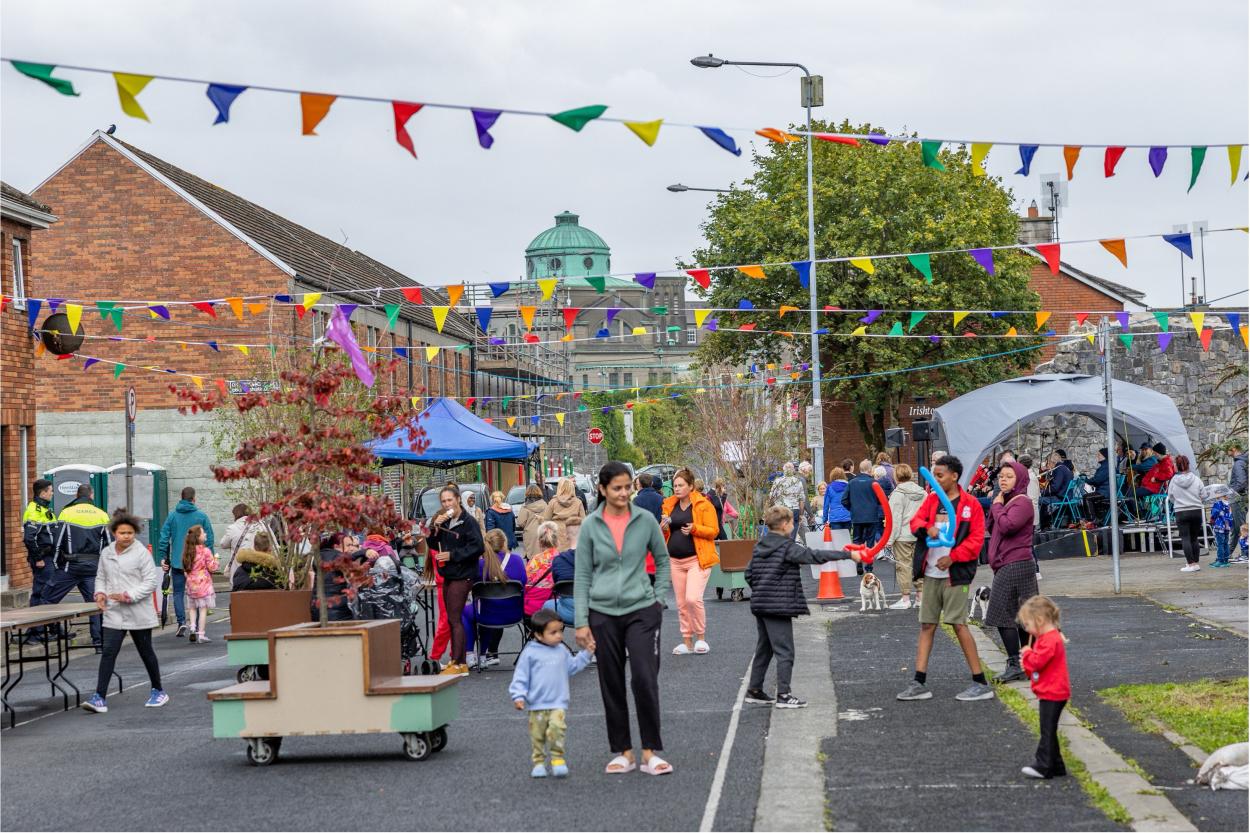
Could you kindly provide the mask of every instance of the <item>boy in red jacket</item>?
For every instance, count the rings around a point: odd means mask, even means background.
[[[1059,746],[1057,729],[1060,716],[1070,696],[1070,684],[1066,658],[1065,638],[1060,630],[1060,610],[1053,601],[1043,595],[1036,595],[1027,600],[1018,611],[1017,620],[1032,638],[1031,644],[1022,650],[1021,663],[1031,682],[1031,686],[1039,702],[1039,743],[1033,765],[1022,767],[1022,773],[1029,778],[1046,779],[1067,774]]]
[[[988,700],[995,696],[981,668],[975,643],[966,623],[969,611],[969,588],[974,578],[985,534],[984,512],[977,500],[958,485],[964,468],[959,458],[945,454],[934,463],[933,476],[953,506],[956,518],[947,519],[938,494],[932,491],[924,500],[909,525],[918,540],[913,559],[913,581],[924,580],[919,619],[921,627],[917,649],[914,679],[905,690],[897,695],[898,700],[923,700],[932,698],[932,691],[926,687],[927,667],[938,624],[947,624],[953,627],[973,678],[972,684],[955,698],[962,701]],[[924,545],[927,538],[938,538],[946,524],[954,524],[954,547],[928,547]]]

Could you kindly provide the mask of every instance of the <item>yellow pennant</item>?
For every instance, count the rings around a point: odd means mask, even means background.
[[[709,309],[699,308],[694,310],[694,318],[697,328],[702,326],[710,314],[711,310]]]
[[[796,380],[802,375],[798,372],[791,372],[790,376],[792,380]]]
[[[191,378],[193,382],[198,388],[203,389],[203,381],[201,377],[197,376],[192,376]]]
[[[417,396],[413,396],[409,398],[411,404],[414,409],[419,409],[421,402],[421,398]]]
[[[574,340],[574,335],[572,332],[568,332],[560,338],[560,341],[565,342],[570,342]]]
[[[1193,327],[1197,333],[1201,334],[1203,328],[1205,317],[1205,313],[1199,312],[1191,312],[1189,314]]]
[[[975,176],[983,177],[987,175],[984,166],[984,161],[993,144],[990,143],[973,143],[971,146],[971,153],[972,171]]]
[[[243,316],[243,299],[239,297],[225,298],[227,303],[238,319],[242,320]]]
[[[433,306],[431,311],[435,321],[437,332],[442,333],[450,308],[449,306]]]
[[[372,346],[364,345],[359,345],[359,348],[364,352],[373,354],[377,353],[377,348]]]
[[[1242,325],[1240,328],[1240,333],[1244,343],[1249,350],[1250,348],[1250,326]]]
[[[624,122],[625,126],[630,130],[649,146],[653,146],[657,139],[660,128],[664,119],[656,119],[658,120],[643,122]]]
[[[448,299],[448,305],[452,307],[456,306],[462,295],[464,290],[464,285],[452,285],[445,287]]]
[[[257,303],[248,303],[247,306],[248,312],[254,316],[259,315],[265,312],[267,308],[267,303],[263,302]]]
[[[865,336],[867,328],[865,325],[861,325],[853,330],[851,334],[853,336]]]
[[[121,73],[113,73],[121,106],[123,112],[130,116],[150,121],[136,98],[153,78],[149,76]]]
[[[1230,185],[1236,183],[1240,171],[1240,167],[1242,152],[1242,147],[1239,145],[1231,145],[1227,147],[1230,170]]]
[[[871,275],[875,273],[875,266],[871,258],[852,258],[849,262],[854,266]]]
[[[247,345],[238,344],[234,345],[239,351],[245,355],[249,355],[250,349]]]
[[[1095,344],[1096,338],[1095,333],[1086,333],[1086,336],[1087,339],[1091,345]]]
[[[1052,312],[1043,310],[1035,313],[1035,322],[1036,320],[1035,330],[1040,330],[1047,322],[1051,316]]]
[[[534,317],[537,307],[532,305],[528,306],[520,306],[519,311],[527,330],[531,330],[532,329]]]
[[[738,270],[749,277],[760,280],[764,280],[766,277],[761,265],[748,265],[737,267]]]
[[[647,335],[647,331],[645,327],[640,326],[632,328],[632,335],[637,336],[643,336]]]
[[[774,363],[766,363],[765,368],[768,370],[775,370],[776,368],[776,364]]]
[[[437,346],[425,346],[425,354],[428,362],[432,362],[438,354],[440,348]]]
[[[787,338],[794,339],[794,333],[789,331],[776,331],[777,334]]]
[[[971,312],[965,311],[958,311],[953,313],[953,324],[957,327]]]
[[[792,312],[797,312],[799,308],[796,306],[784,305],[779,308],[779,317],[784,317],[787,313]]]
[[[81,318],[83,306],[76,304],[65,304],[65,311],[69,324],[69,332],[71,335],[75,333]]]
[[[1018,336],[1018,332],[1014,326],[1011,326],[1005,335],[1013,338]]]
[[[546,301],[551,299],[554,289],[558,282],[558,278],[544,278],[537,281],[542,294],[542,300]]]
[[[323,293],[305,293],[302,298],[301,305],[305,310],[311,310],[319,300],[322,294]]]
[[[513,427],[516,421],[516,417],[510,416],[506,419],[508,427]]]
[[[564,425],[565,417],[565,412],[556,412],[555,417],[559,425],[562,426]]]
[[[557,401],[561,400],[566,394],[566,392],[558,392],[555,397]]]

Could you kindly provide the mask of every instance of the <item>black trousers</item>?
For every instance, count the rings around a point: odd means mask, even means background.
[[[1199,563],[1199,549],[1203,526],[1203,511],[1199,509],[1187,509],[1174,512],[1185,558],[1188,564]]]
[[[1058,725],[1061,714],[1068,701],[1039,700],[1039,724],[1040,736],[1035,758],[1034,769],[1047,778],[1066,775],[1067,771],[1061,755],[1058,737]]]
[[[628,654],[631,681],[642,749],[662,750],[660,707],[658,686],[660,625],[662,620],[662,606],[658,603],[622,616],[613,616],[590,610],[589,625],[594,636],[599,679],[611,752],[618,754],[633,747],[628,702],[625,683],[625,666]]]
[[[793,634],[793,620],[789,617],[756,615],[757,633],[757,642],[751,669],[749,688],[755,690],[762,690],[767,669],[774,655],[777,661],[777,694],[787,694],[791,692],[791,680],[795,654]]]
[[[152,646],[151,629],[132,630],[128,631],[119,629],[103,627],[103,647],[99,665],[97,687],[96,691],[102,698],[106,696],[110,679],[114,670],[115,662],[128,632],[149,675],[152,689],[162,689],[160,673],[158,661]]]

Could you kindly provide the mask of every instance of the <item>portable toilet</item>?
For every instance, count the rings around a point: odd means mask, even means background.
[[[168,476],[165,467],[155,464],[136,462],[132,469],[134,507],[129,507],[129,511],[145,522],[138,536],[141,543],[154,546],[159,539],[159,531],[168,514]],[[126,506],[126,467],[123,462],[108,468],[107,511],[111,514],[115,510]]]
[[[91,485],[93,489],[93,503],[103,510],[107,496],[107,474],[104,468],[90,464],[73,464],[56,467],[45,472],[42,477],[52,482],[53,488],[52,511],[57,514],[75,499],[79,486],[85,484]]]

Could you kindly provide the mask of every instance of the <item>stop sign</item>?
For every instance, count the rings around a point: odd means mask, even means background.
[[[604,438],[604,434],[601,428],[593,427],[587,431],[587,438],[590,443],[596,445],[601,444]]]

